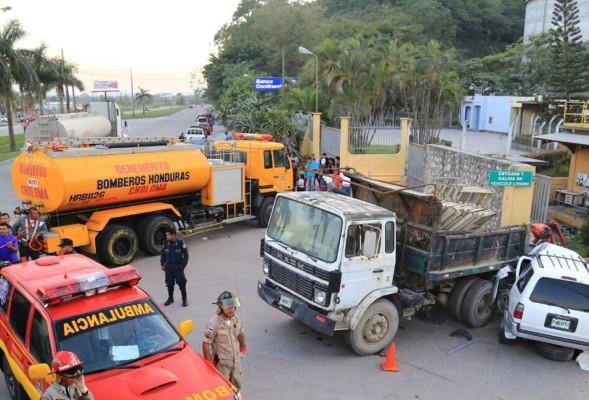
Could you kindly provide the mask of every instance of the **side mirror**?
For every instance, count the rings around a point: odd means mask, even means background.
[[[32,379],[44,379],[47,383],[51,384],[55,379],[55,374],[51,372],[50,368],[47,364],[43,363],[44,364],[37,364],[30,366],[28,371],[29,375]]]
[[[186,320],[181,322],[180,321],[178,329],[180,333],[183,338],[187,338],[185,337],[194,330],[194,324],[192,320]]]
[[[363,255],[369,258],[376,257],[378,250],[378,234],[374,231],[366,231],[363,244]]]

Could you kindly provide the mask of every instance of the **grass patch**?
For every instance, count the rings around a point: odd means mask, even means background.
[[[537,169],[537,173],[539,174],[548,176],[553,177],[567,177],[569,174],[569,165],[559,165],[559,166],[540,169]]]
[[[400,149],[398,145],[369,145],[368,148],[350,148],[350,153],[353,154],[398,154]]]
[[[186,109],[186,107],[174,107],[170,108],[157,109],[144,112],[140,110],[135,112],[135,116],[132,115],[132,111],[122,112],[122,119],[130,119],[149,118],[162,117],[172,115],[182,110]]]
[[[580,231],[574,234],[571,233],[564,229],[564,236],[567,243],[567,248],[568,248],[578,253],[582,257],[589,257],[589,249],[587,245],[583,244],[581,235]],[[557,244],[560,244],[558,240],[557,239]]]
[[[24,144],[24,134],[16,134],[15,137],[17,151],[9,151],[10,146],[9,135],[0,137],[0,162],[10,159],[12,159],[19,155],[20,151]]]

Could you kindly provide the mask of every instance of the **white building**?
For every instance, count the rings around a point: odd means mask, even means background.
[[[508,133],[511,123],[519,116],[523,116],[520,112],[522,108],[522,103],[535,101],[535,97],[507,96],[487,96],[478,94],[473,96],[466,96],[463,101],[461,108],[460,123],[468,122],[468,129],[475,131],[483,131],[503,133]]]

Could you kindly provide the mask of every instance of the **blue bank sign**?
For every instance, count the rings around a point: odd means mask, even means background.
[[[254,90],[260,92],[280,92],[282,85],[282,77],[255,77],[253,82]],[[284,86],[288,86],[289,82],[295,83],[299,78],[285,78]]]
[[[491,170],[489,176],[489,186],[517,187],[527,187],[531,186],[532,182],[533,175],[531,171],[496,171]]]

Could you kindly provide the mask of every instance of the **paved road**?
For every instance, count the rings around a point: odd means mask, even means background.
[[[354,400],[372,399],[469,400],[529,399],[542,400],[562,398],[570,400],[586,400],[589,383],[589,373],[581,370],[572,362],[558,363],[545,360],[536,354],[531,343],[521,343],[508,347],[497,344],[497,320],[482,328],[470,330],[476,341],[473,345],[450,356],[446,355],[446,351],[462,343],[464,339],[449,337],[449,333],[462,325],[450,319],[436,323],[415,319],[403,322],[396,338],[397,360],[401,370],[396,373],[381,372],[378,364],[384,360],[378,356],[358,357],[347,347],[341,335],[325,338],[268,306],[256,296],[256,283],[262,276],[258,247],[264,232],[253,222],[230,225],[223,229],[187,239],[191,260],[187,273],[188,277],[189,305],[186,309],[176,303],[164,309],[176,324],[185,319],[194,319],[196,332],[190,334],[188,340],[198,350],[201,346],[201,329],[214,312],[213,302],[222,290],[233,290],[240,296],[243,306],[239,311],[246,330],[248,354],[244,361],[244,394],[251,400],[339,399]],[[133,264],[144,274],[140,285],[151,293],[157,301],[163,302],[167,295],[157,257],[139,256]],[[168,129],[171,133],[182,130],[194,110],[188,110],[170,119],[188,118],[181,122],[162,119],[158,130]],[[132,133],[141,130],[146,135],[154,121],[131,120]],[[0,399],[9,399],[4,384],[0,381]],[[4,180],[9,163],[0,165],[0,179]],[[214,135],[220,137],[222,129],[217,126]]]

